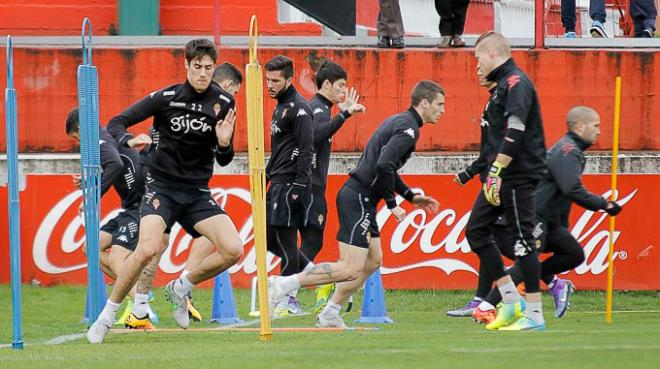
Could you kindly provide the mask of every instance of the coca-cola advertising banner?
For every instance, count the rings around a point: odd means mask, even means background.
[[[382,271],[385,287],[400,289],[471,289],[476,287],[479,260],[471,251],[465,237],[465,228],[472,204],[480,188],[476,180],[464,187],[457,186],[450,175],[403,175],[404,180],[411,186],[439,199],[441,206],[439,214],[428,214],[407,203],[403,204],[409,215],[399,224],[382,203],[376,218],[382,229],[383,264]],[[38,282],[44,285],[86,283],[86,259],[83,252],[84,228],[77,210],[82,199],[80,191],[74,189],[70,175],[28,175],[26,189],[21,195],[22,278],[24,282]],[[623,290],[660,290],[660,233],[656,227],[660,224],[654,214],[660,209],[658,193],[660,175],[619,175],[619,200],[625,210],[616,218],[614,253],[614,287]],[[581,289],[602,289],[606,288],[607,258],[609,247],[609,218],[605,213],[587,211],[574,205],[570,221],[572,233],[584,247],[587,261],[566,275]],[[214,196],[233,219],[245,244],[245,257],[229,270],[235,287],[248,287],[256,271],[248,177],[244,175],[215,175],[210,183]],[[192,240],[177,224],[172,230],[169,246],[160,261],[156,284],[162,285],[182,271]],[[327,195],[329,207],[324,247],[316,261],[336,260],[338,253],[335,237],[338,228],[335,197],[347,176],[330,175]],[[8,241],[7,188],[0,188],[0,231],[3,235],[0,247],[0,283],[8,283],[10,279]],[[609,196],[610,177],[605,175],[588,175],[584,177],[584,184],[594,192]],[[102,224],[119,212],[119,200],[112,190],[102,200]],[[268,254],[268,271],[278,273],[280,259]]]

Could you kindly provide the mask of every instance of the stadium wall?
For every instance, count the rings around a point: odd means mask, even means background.
[[[367,109],[366,114],[358,116],[336,136],[334,149],[341,152],[361,151],[370,134],[386,116],[408,108],[410,92],[415,82],[422,79],[435,79],[445,87],[447,94],[447,111],[438,124],[425,127],[418,145],[418,151],[461,151],[478,149],[480,116],[487,94],[477,83],[475,72],[476,65],[472,49],[441,51],[433,49],[380,50],[363,48],[288,48],[266,47],[260,50],[261,63],[278,54],[290,55],[296,65],[294,84],[303,95],[310,97],[314,94],[313,71],[323,58],[330,58],[345,66],[349,74],[349,84],[357,88]],[[601,114],[603,135],[594,149],[609,149],[611,145],[614,81],[616,75],[623,76],[621,150],[660,150],[660,66],[660,54],[654,49],[585,50],[515,50],[513,56],[537,86],[548,143],[554,141],[565,132],[564,116],[570,107],[580,104],[594,106]],[[75,148],[64,132],[64,122],[67,112],[77,104],[76,69],[81,60],[80,50],[75,48],[37,47],[25,48],[15,48],[15,84],[18,96],[19,148],[20,152],[73,152]],[[101,122],[106,122],[114,115],[155,89],[185,80],[182,49],[167,47],[119,48],[97,48],[94,53],[94,62],[99,70]],[[246,149],[245,90],[238,94],[238,115],[236,146],[238,152]],[[221,49],[220,59],[242,67],[247,61],[247,49],[226,47]],[[265,114],[267,118],[274,107],[274,100],[265,99]],[[0,129],[0,151],[5,149],[4,129]],[[136,131],[145,131],[150,124],[141,124]],[[5,69],[0,67],[0,81],[5,79]],[[4,115],[4,107],[0,107],[0,114]]]

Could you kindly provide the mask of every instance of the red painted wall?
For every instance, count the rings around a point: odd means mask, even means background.
[[[392,50],[356,49],[262,48],[259,57],[262,64],[275,55],[282,53],[291,57],[295,64],[295,84],[305,97],[311,97],[314,91],[312,63],[323,57],[328,57],[343,65],[349,73],[349,84],[357,87],[368,110],[365,114],[352,118],[336,137],[334,149],[340,151],[359,151],[366,143],[370,134],[387,116],[406,109],[409,103],[408,96],[415,82],[422,79],[433,79],[441,83],[447,90],[447,111],[438,124],[424,128],[417,148],[422,151],[445,150],[474,150],[478,148],[480,116],[487,94],[479,87],[475,75],[475,61],[471,50],[453,50],[440,52],[430,49],[407,49],[402,52]],[[620,74],[623,78],[621,150],[660,150],[660,83],[660,56],[656,51],[624,50],[552,50],[530,51],[514,51],[514,57],[535,83],[540,97],[548,145],[565,132],[564,116],[570,107],[580,104],[594,106],[601,114],[603,131],[597,149],[610,149],[613,117],[614,76]],[[75,149],[64,133],[64,122],[67,112],[77,104],[76,68],[80,61],[80,51],[73,49],[36,49],[16,48],[15,53],[15,84],[17,88],[20,150],[24,152],[66,152]],[[167,48],[142,48],[138,49],[95,49],[94,61],[99,70],[100,112],[102,123],[106,121],[148,93],[166,85],[183,81],[184,75],[182,50]],[[246,148],[245,91],[238,94],[237,148],[242,151]],[[221,58],[242,67],[247,61],[246,49],[224,48],[220,52]],[[266,96],[264,116],[269,119],[274,102]],[[5,150],[4,123],[0,128],[0,150]],[[0,65],[0,82],[5,80],[5,67]],[[4,104],[0,104],[0,116],[4,116]],[[145,131],[149,124],[142,124],[138,130]]]
[[[0,4],[0,34],[11,34],[17,36],[40,35],[80,35],[82,18],[89,17],[92,21],[94,35],[108,35],[111,24],[118,28],[118,0],[2,0]],[[260,33],[266,35],[321,35],[321,28],[317,24],[307,23],[281,24],[277,23],[277,0],[219,0],[221,5],[220,18],[221,34],[226,35],[246,34],[251,14],[258,14]],[[171,35],[212,34],[215,20],[214,8],[215,0],[200,0],[182,2],[178,0],[160,0],[160,21],[163,35]]]

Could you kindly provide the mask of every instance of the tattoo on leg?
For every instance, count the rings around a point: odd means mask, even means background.
[[[306,271],[306,275],[319,275],[326,274],[327,278],[332,278],[333,273],[332,266],[328,263],[322,263],[314,266],[310,268]]]
[[[153,261],[157,258],[154,258],[142,271],[140,275],[138,280],[136,289],[138,293],[146,294],[151,290],[156,269],[158,263]]]

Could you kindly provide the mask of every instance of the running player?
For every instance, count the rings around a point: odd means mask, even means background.
[[[350,177],[339,192],[337,198],[337,207],[340,227],[338,236],[340,259],[333,263],[320,263],[298,274],[284,277],[270,277],[269,282],[269,295],[272,305],[288,293],[303,286],[309,286],[340,282],[331,299],[317,317],[316,327],[346,327],[339,313],[342,305],[382,263],[382,255],[379,229],[376,220],[377,205],[382,199],[397,221],[403,220],[407,213],[397,202],[396,193],[418,207],[436,213],[440,206],[434,198],[415,193],[404,183],[397,172],[403,166],[413,153],[419,137],[421,126],[425,123],[435,124],[445,110],[445,92],[436,82],[424,80],[417,83],[411,94],[411,105],[408,110],[387,118],[373,134],[364,150],[356,168],[350,172]]]

